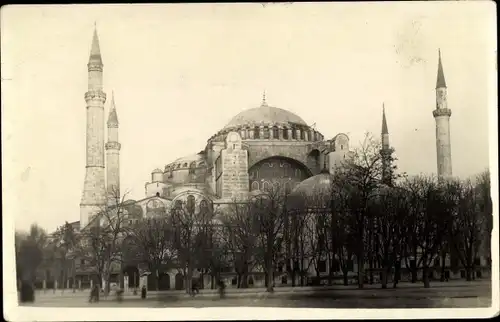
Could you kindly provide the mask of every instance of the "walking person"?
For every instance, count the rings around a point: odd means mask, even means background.
[[[192,281],[191,292],[191,296],[193,297],[198,294],[199,294],[199,290],[197,281],[195,280]]]
[[[99,302],[99,287],[98,285],[94,285],[92,289],[91,289],[89,301],[90,303],[95,302]]]
[[[221,299],[225,297],[225,286],[226,288],[224,281],[221,279],[220,278],[218,285],[219,283],[219,294]]]

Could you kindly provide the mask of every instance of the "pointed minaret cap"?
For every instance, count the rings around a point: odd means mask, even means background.
[[[90,55],[89,60],[89,62],[97,62],[101,64],[102,64],[102,59],[100,51],[99,40],[98,36],[97,31],[96,23],[94,23],[94,30],[92,42]]]
[[[438,70],[437,79],[436,88],[446,88],[446,84],[444,74],[441,57],[441,53],[439,48],[438,51],[438,56],[439,54],[438,63]]]
[[[385,111],[385,104],[383,104],[383,111],[382,128],[382,134],[388,134],[388,130],[386,118]]]
[[[110,110],[107,123],[108,127],[117,126],[119,125],[118,121],[115,103],[114,96],[114,91],[112,91],[111,107]]]

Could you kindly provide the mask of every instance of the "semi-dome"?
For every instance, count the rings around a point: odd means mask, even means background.
[[[291,112],[284,109],[279,108],[270,106],[263,102],[263,104],[259,107],[246,110],[236,115],[223,129],[237,127],[244,125],[257,124],[264,123],[264,124],[287,123],[293,123],[301,125],[307,126],[306,122],[302,118],[295,114]]]
[[[293,207],[297,207],[320,208],[329,207],[329,202],[331,198],[332,181],[333,176],[326,170],[324,170],[319,174],[311,177],[299,183],[291,193],[290,198],[290,205]]]

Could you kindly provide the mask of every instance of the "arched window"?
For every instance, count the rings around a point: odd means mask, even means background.
[[[297,132],[295,128],[293,126],[292,128],[292,139],[297,139],[297,135],[296,137]]]
[[[270,183],[266,181],[264,181],[263,184],[263,191],[270,191],[271,187]]]
[[[178,170],[181,166],[180,162],[178,165],[177,163],[177,168]]]
[[[206,213],[204,212],[208,212],[209,208],[208,210],[208,202],[206,200],[202,200],[200,203],[200,211]]]
[[[194,160],[193,162],[191,162],[189,169],[189,174],[193,174],[195,173],[196,163]]]
[[[269,127],[265,127],[264,130],[264,139],[270,139],[270,129]]]
[[[260,130],[258,126],[255,126],[254,129],[254,138],[256,139],[260,139]]]
[[[272,130],[273,132],[273,139],[279,139],[279,130],[277,126],[273,126]]]
[[[183,167],[187,167],[188,165],[189,164],[185,163],[184,162]]]
[[[259,190],[259,182],[255,181],[251,184],[251,191],[258,190]]]
[[[156,192],[156,197],[160,197],[160,193],[158,192]]]
[[[283,139],[288,140],[289,138],[289,132],[287,127],[286,127],[284,128],[283,129]]]
[[[189,195],[187,198],[187,211],[192,214],[195,210],[195,197],[193,195]]]

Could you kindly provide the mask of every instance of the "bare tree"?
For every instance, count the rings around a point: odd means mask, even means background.
[[[173,267],[173,261],[176,256],[176,250],[174,247],[174,228],[171,216],[163,217],[154,216],[156,217],[143,218],[131,227],[127,240],[127,247],[132,248],[127,251],[136,253],[141,261],[147,263],[150,272],[154,272],[153,276],[158,277],[158,272],[163,263]],[[155,289],[158,290],[159,288],[158,278],[155,278]]]
[[[223,227],[221,238],[224,243],[233,256],[235,270],[237,274],[237,284],[238,288],[248,288],[248,273],[253,270],[256,264],[255,251],[256,251],[258,234],[256,223],[252,210],[252,205],[246,202],[238,202],[234,201],[228,205],[227,210],[221,215],[221,219]]]
[[[73,282],[72,284],[73,292],[76,290],[75,275],[76,275],[75,260],[76,248],[78,244],[78,235],[72,225],[65,221],[65,224],[57,228],[56,232],[52,236],[52,240],[51,244],[53,248],[54,258],[58,263],[58,268],[61,268],[60,272],[62,272],[63,276],[61,276],[61,282],[67,281],[71,274]]]
[[[258,247],[261,251],[263,261],[263,265],[266,277],[266,289],[269,293],[274,291],[274,274],[276,265],[281,259],[284,240],[283,228],[286,209],[286,203],[288,196],[286,192],[274,184],[268,190],[252,197],[250,201],[259,232],[257,242]]]
[[[16,232],[16,264],[18,279],[30,283],[34,282],[37,269],[40,267],[44,260],[48,237],[44,229],[33,223],[30,228],[29,233]]]
[[[211,231],[211,224],[213,217],[213,210],[206,200],[202,200],[198,206],[195,203],[195,198],[190,194],[186,201],[178,200],[175,203],[171,211],[172,215],[172,222],[174,230],[174,239],[173,244],[177,255],[176,262],[179,270],[185,278],[186,292],[190,292],[193,276],[193,271],[199,259],[196,255],[201,256],[200,250],[206,249],[206,243]]]
[[[380,143],[370,134],[366,134],[363,142],[360,148],[354,150],[352,157],[346,160],[341,168],[335,172],[333,182],[337,189],[345,189],[346,193],[348,197],[345,203],[345,212],[354,217],[354,223],[353,228],[356,233],[357,246],[356,252],[356,256],[358,263],[358,287],[363,289],[365,272],[364,267],[366,254],[365,251],[367,240],[367,223],[371,220],[368,207],[370,200],[376,196],[378,192],[377,188],[381,185],[383,173],[387,173],[382,166],[386,163],[393,164],[391,155],[382,157]],[[390,171],[391,175],[394,171]]]
[[[453,214],[453,221],[450,227],[451,239],[455,252],[466,271],[466,277],[467,281],[473,280],[476,263],[475,260],[479,255],[483,234],[487,225],[488,218],[483,208],[483,197],[480,195],[483,189],[478,189],[470,179],[465,181],[455,183],[451,189],[447,189],[449,193],[455,193],[457,197],[456,200],[456,210]]]
[[[423,274],[424,287],[430,287],[429,272],[430,265],[439,253],[448,230],[451,219],[450,211],[452,208],[447,200],[445,191],[438,185],[437,181],[430,177],[418,176],[408,180],[404,186],[409,195],[409,213],[405,225],[406,230],[405,234],[408,238],[406,244],[408,252],[416,261],[415,269],[422,266]],[[404,257],[408,259],[409,255]],[[414,230],[414,234],[410,232]]]
[[[85,259],[86,265],[96,273],[99,279],[98,283],[104,279],[104,284],[105,294],[108,294],[110,290],[110,278],[113,270],[119,269],[120,281],[122,276],[121,264],[122,262],[122,243],[124,239],[128,234],[133,221],[137,219],[133,215],[129,214],[127,205],[125,202],[126,194],[120,196],[118,190],[110,192],[111,199],[109,203],[101,208],[99,212],[91,221],[87,227],[84,227],[81,233],[81,242],[78,251],[79,257]]]
[[[408,204],[406,196],[406,192],[399,188],[386,186],[382,188],[377,198],[373,199],[370,204],[370,211],[373,217],[374,241],[376,251],[375,255],[382,268],[382,278],[381,283],[382,288],[387,288],[388,277],[392,268],[396,269],[395,270],[393,286],[396,288],[399,271],[399,263],[402,254],[403,226],[404,220],[408,214]]]

